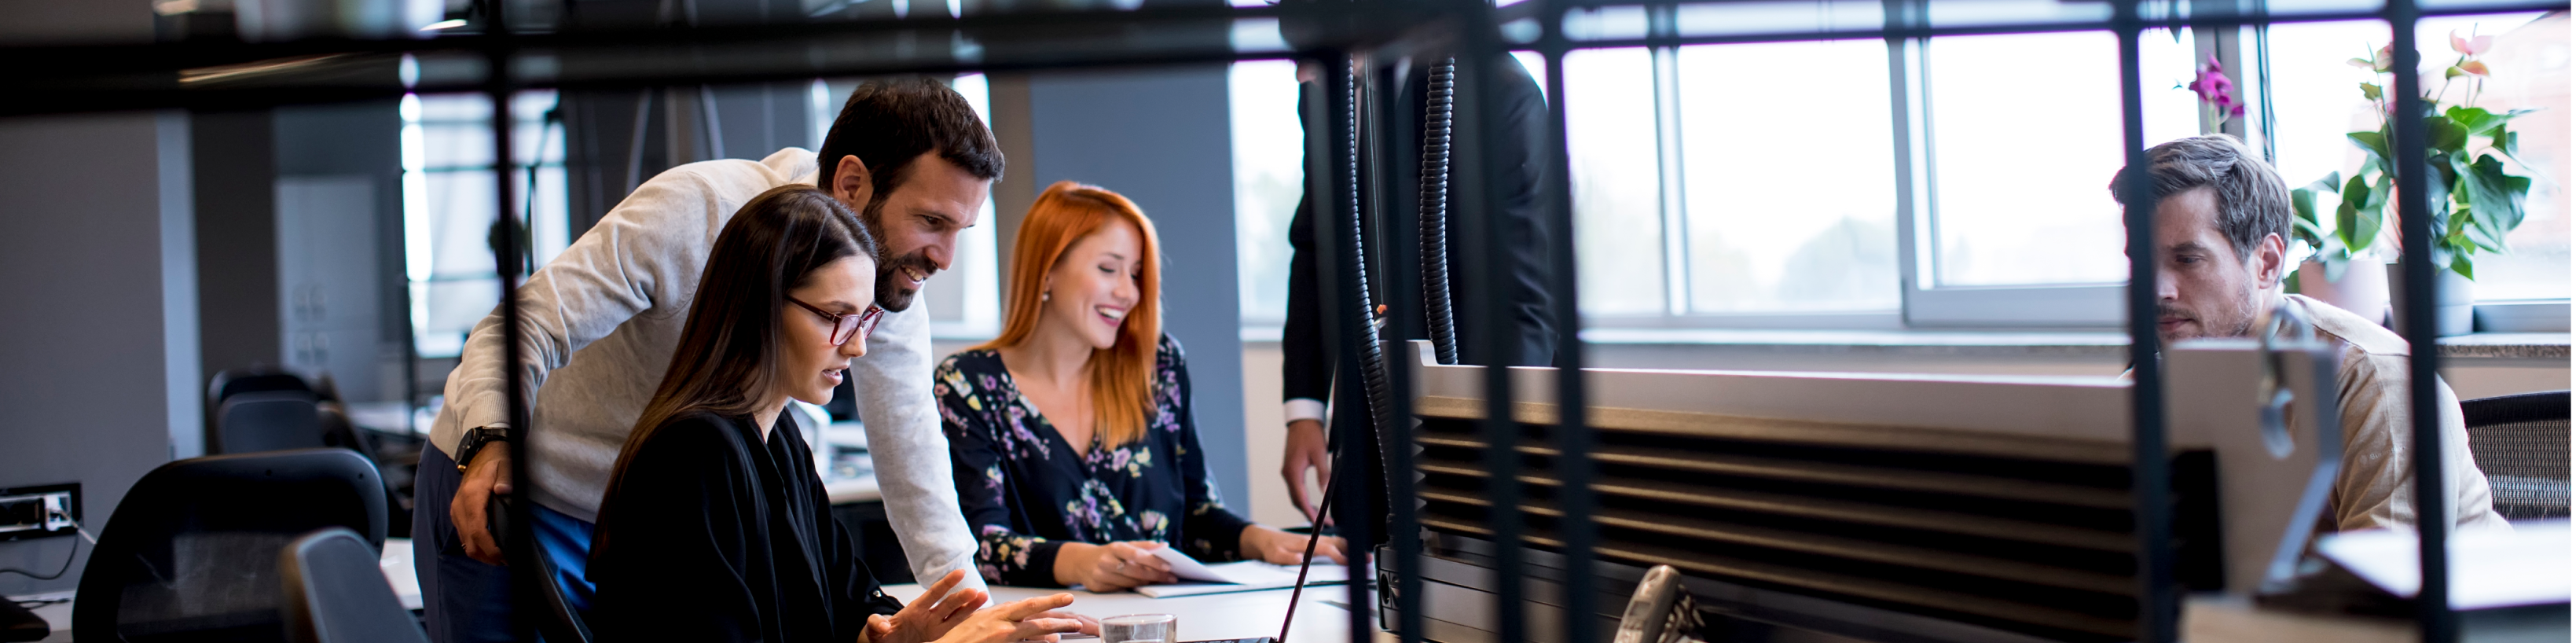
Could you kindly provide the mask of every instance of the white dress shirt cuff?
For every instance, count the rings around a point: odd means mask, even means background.
[[[1324,421],[1327,416],[1328,408],[1324,401],[1308,398],[1297,398],[1284,401],[1283,414],[1284,421],[1292,423],[1301,420],[1309,420]]]

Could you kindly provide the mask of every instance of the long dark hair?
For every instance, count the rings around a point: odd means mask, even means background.
[[[613,496],[632,456],[659,426],[680,415],[700,410],[726,416],[748,416],[759,402],[757,392],[768,390],[776,382],[787,293],[805,283],[813,271],[831,262],[856,255],[879,260],[879,246],[848,207],[812,185],[790,185],[768,190],[744,205],[725,226],[714,243],[678,343],[665,374],[622,449],[611,473],[608,495]]]

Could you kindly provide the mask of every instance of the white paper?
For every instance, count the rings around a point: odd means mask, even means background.
[[[2513,523],[2511,531],[2485,530],[2454,534],[2450,542],[2450,601],[2454,609],[2479,609],[2508,606],[2566,602],[2571,597],[2569,522],[2565,519]],[[2421,586],[2417,541],[2412,530],[2365,530],[2326,535],[2319,540],[2316,550],[2339,565],[2393,595],[2411,598]]]
[[[1138,588],[1138,592],[1149,596],[1162,597],[1289,587],[1297,583],[1299,567],[1274,565],[1260,561],[1244,561],[1216,564],[1202,563],[1171,547],[1152,550],[1155,555],[1168,563],[1184,582],[1175,584],[1159,584]],[[1306,569],[1306,585],[1346,583],[1348,576],[1347,567],[1332,563],[1327,559],[1320,559]]]

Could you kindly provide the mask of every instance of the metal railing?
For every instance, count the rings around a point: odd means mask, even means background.
[[[2417,70],[2416,22],[2425,15],[2566,9],[2564,1],[2422,5],[2416,0],[2389,0],[2381,8],[2278,16],[2247,10],[2220,16],[2177,16],[2173,4],[2112,0],[2107,19],[1934,25],[1925,18],[1930,0],[1888,0],[1881,28],[1698,34],[1659,28],[1641,37],[1575,40],[1562,17],[1577,9],[1728,4],[1732,1],[1531,0],[1500,9],[1476,0],[1400,3],[1312,3],[1289,7],[1172,7],[790,24],[517,33],[493,10],[481,34],[398,40],[325,39],[280,43],[198,42],[0,47],[0,115],[166,108],[213,109],[395,97],[407,92],[474,91],[489,95],[495,115],[507,115],[512,92],[541,87],[591,89],[911,72],[1003,71],[1294,58],[1319,63],[1322,109],[1308,110],[1310,193],[1321,195],[1318,237],[1333,255],[1317,275],[1338,294],[1326,299],[1327,343],[1338,351],[1344,399],[1365,399],[1364,379],[1379,378],[1382,405],[1339,404],[1333,427],[1341,461],[1337,522],[1358,541],[1376,521],[1369,497],[1388,498],[1395,583],[1385,597],[1403,643],[1421,641],[1421,525],[1414,509],[1411,385],[1402,362],[1413,354],[1372,345],[1369,275],[1378,276],[1396,338],[1417,336],[1416,246],[1402,241],[1409,223],[1383,220],[1393,196],[1378,188],[1409,160],[1382,158],[1388,136],[1419,135],[1362,126],[1387,115],[1382,89],[1352,72],[1435,51],[1457,60],[1454,203],[1466,282],[1458,315],[1488,356],[1513,352],[1502,284],[1510,283],[1507,230],[1488,215],[1509,198],[1496,142],[1527,135],[1540,145],[1539,205],[1556,234],[1545,236],[1555,372],[1554,475],[1561,479],[1556,534],[1564,545],[1565,642],[1597,643],[1594,566],[1593,432],[1585,426],[1586,399],[1566,137],[1564,57],[1575,49],[1854,38],[1901,40],[1976,34],[2111,30],[2119,37],[2123,135],[2131,168],[2145,164],[2138,42],[2141,29],[2377,18],[2391,25],[2398,70]],[[2135,359],[2132,484],[2140,550],[2140,640],[2175,641],[2179,619],[2163,385],[2157,359]],[[2419,525],[2423,587],[2416,600],[2424,642],[2455,641],[2444,554],[2449,539],[2437,392],[2438,350],[2415,350],[2410,357],[2413,462]],[[2434,346],[2434,278],[2421,120],[2396,118],[2396,183],[2400,204],[2405,284],[2398,311],[2410,346]],[[1514,449],[1487,448],[1500,641],[1529,640],[1521,619],[1526,528]],[[1550,102],[1540,131],[1516,132],[1493,111],[1510,49],[1535,49],[1546,62],[1543,85]],[[1284,19],[1327,25],[1313,50],[1239,48],[1222,36],[1236,22]],[[1513,445],[1522,437],[1507,366],[1488,360],[1482,432],[1489,445]],[[2153,263],[2132,262],[2127,310],[2134,356],[2157,347]],[[503,218],[517,211],[513,127],[494,127],[496,204]],[[496,258],[503,302],[516,301],[519,226],[496,225]],[[1370,641],[1375,631],[1367,583],[1349,584],[1350,642]],[[2153,207],[2130,206],[2125,215],[2131,257],[2150,256]],[[508,377],[513,439],[523,445],[529,412],[524,380]],[[2398,73],[2390,94],[2400,115],[2420,111],[2417,73]],[[518,309],[504,304],[505,364],[519,362]],[[870,46],[895,36],[926,42],[980,45],[902,51]],[[1535,40],[1511,41],[1500,25],[1528,18],[1539,23]],[[1386,474],[1369,480],[1365,449],[1382,447]],[[1364,580],[1365,550],[1350,556],[1353,581]],[[2146,195],[2143,172],[2122,190]],[[531,479],[523,456],[512,460],[519,480]],[[549,581],[523,573],[523,589]]]

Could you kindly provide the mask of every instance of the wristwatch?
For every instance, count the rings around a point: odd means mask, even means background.
[[[486,445],[493,442],[508,442],[506,429],[488,426],[470,429],[460,440],[456,456],[457,470],[461,473],[465,472],[475,455]]]

